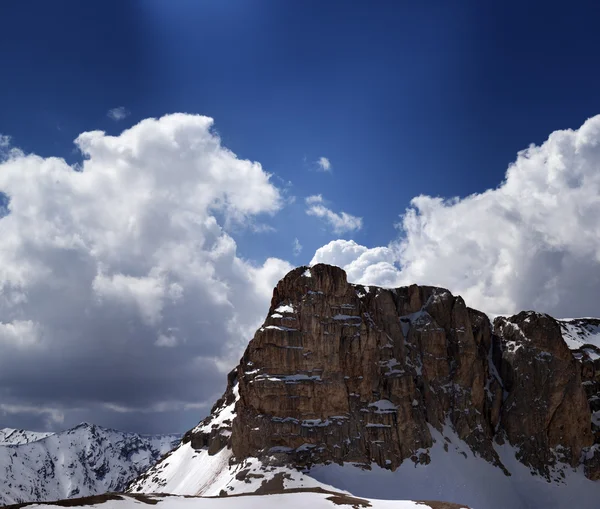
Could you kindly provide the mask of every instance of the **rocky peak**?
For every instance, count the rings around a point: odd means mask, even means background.
[[[207,447],[210,455],[228,446],[235,462],[251,457],[267,457],[298,466],[332,462],[351,462],[394,470],[405,460],[428,463],[433,431],[451,428],[474,452],[507,473],[494,445],[508,441],[518,452],[517,459],[550,480],[561,463],[576,466],[583,462],[589,478],[600,476],[600,448],[592,430],[591,396],[582,384],[599,372],[584,366],[564,340],[564,325],[544,313],[524,312],[509,318],[499,316],[492,325],[486,314],[467,307],[463,299],[442,288],[415,285],[393,289],[348,284],[344,270],[321,263],[310,268],[301,266],[287,274],[276,286],[267,318],[250,342],[238,366],[228,377],[228,388],[207,419],[184,437],[195,448]]]

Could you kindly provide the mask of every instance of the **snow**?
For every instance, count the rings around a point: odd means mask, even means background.
[[[308,277],[308,278],[312,277],[310,270],[311,269],[306,269],[304,273],[303,274],[304,277]]]
[[[399,318],[404,338],[407,338],[411,325],[423,326],[427,324],[431,321],[431,317],[428,312],[422,309],[418,311],[407,315],[399,316]]]
[[[144,481],[144,492],[148,493],[155,492],[171,493],[181,495],[218,495],[220,490],[229,481],[228,468],[231,451],[225,448],[213,456],[209,455],[206,449],[194,450],[189,442],[180,446],[168,456],[168,461],[161,462],[156,471],[151,470],[152,474],[149,479]],[[133,492],[138,492],[137,486],[142,485],[137,483],[129,489]]]
[[[239,397],[239,384],[236,383],[232,390],[234,397],[233,401],[228,405],[216,410],[210,419],[206,419],[199,423],[192,431],[195,433],[201,432],[208,433],[214,428],[219,428],[225,426],[230,426],[224,421],[232,422],[236,414],[235,409],[235,405]]]
[[[233,452],[226,447],[213,456],[209,455],[206,448],[194,450],[189,442],[179,446],[163,461],[149,470],[147,474],[131,485],[127,492],[136,493],[168,493],[180,495],[218,496],[223,490],[229,494],[253,493],[265,482],[272,480],[277,475],[285,476],[284,488],[303,488],[328,487],[296,470],[285,467],[266,466],[256,458],[248,458],[240,463],[229,464]],[[243,471],[246,476],[240,476]]]
[[[396,358],[393,358],[385,361],[379,361],[379,365],[387,369],[385,373],[386,376],[390,376],[398,374],[404,374],[405,372],[404,368],[396,369],[397,366],[404,366],[398,362]]]
[[[369,404],[368,407],[375,407],[375,413],[386,413],[395,412],[398,407],[388,400],[382,399]]]
[[[582,318],[578,319],[566,319],[558,320],[561,327],[562,335],[568,347],[572,350],[578,350],[587,345],[591,345],[596,348],[600,349],[600,320],[589,318]],[[591,348],[585,349],[593,360],[600,358],[600,350],[596,351]]]
[[[164,509],[279,509],[283,507],[287,509],[337,509],[345,507],[351,508],[352,498],[341,506],[336,498],[345,495],[334,492],[316,492],[306,491],[267,495],[249,495],[211,498],[197,497],[188,497],[169,495],[152,495],[153,503]],[[105,509],[139,509],[147,506],[148,502],[144,503],[136,500],[133,495],[118,495],[123,500],[108,500],[103,503],[93,505]],[[430,506],[410,501],[365,500],[372,509],[424,509]],[[41,504],[36,506],[37,509],[56,509],[56,506]],[[90,507],[83,504],[75,507]],[[363,505],[353,505],[358,508]]]
[[[20,429],[6,428],[2,428],[0,431],[0,445],[15,445],[24,444],[37,441],[54,434],[50,432],[37,432]]]
[[[515,451],[509,444],[495,447],[511,476],[506,476],[501,469],[474,455],[466,444],[448,427],[442,434],[431,427],[432,435],[436,441],[429,451],[431,461],[428,465],[416,464],[407,459],[394,472],[372,464],[368,470],[349,464],[340,465],[334,464],[314,466],[308,474],[315,479],[334,488],[348,490],[358,497],[386,499],[439,500],[468,505],[474,509],[562,509],[566,507],[581,509],[597,509],[600,496],[600,483],[586,479],[581,468],[574,470],[564,467],[565,479],[563,483],[550,483],[541,477],[532,475],[530,470],[515,459]],[[449,437],[448,452],[444,451],[445,437]]]
[[[179,442],[179,436],[148,436],[121,432],[83,423],[73,429],[39,438],[35,441],[0,446],[0,505],[40,500],[54,500],[122,490],[130,480],[138,476]],[[32,438],[40,436],[34,432],[25,432],[20,435]]]
[[[321,377],[318,375],[296,374],[294,375],[272,375],[264,374],[256,376],[252,382],[261,381],[277,382],[292,383],[296,383],[306,381],[321,381]]]
[[[285,507],[289,509],[324,508],[336,509],[337,505],[327,498],[333,494],[350,495],[348,491],[334,488],[317,480],[307,473],[285,467],[267,466],[256,458],[249,458],[240,463],[230,463],[231,451],[226,447],[213,456],[209,455],[206,449],[193,450],[189,441],[171,453],[166,460],[151,469],[146,476],[131,486],[127,493],[170,493],[176,495],[214,497],[226,493],[230,496],[215,498],[193,498],[181,499],[174,497],[162,499],[161,507],[168,509],[173,500],[187,501],[194,504],[192,509],[205,508],[251,508],[264,509]],[[400,500],[368,500],[373,509],[417,509],[427,507],[413,502]],[[283,483],[283,490],[301,491],[293,493],[270,495],[253,495],[263,484],[271,481],[279,476]],[[297,450],[309,450],[315,447],[311,444],[304,444]],[[324,490],[328,493],[304,492],[300,490]],[[218,506],[204,505],[210,503],[223,504]],[[107,505],[113,501],[105,503],[105,507],[118,507]]]
[[[276,313],[294,313],[294,309],[292,305],[282,305],[278,307],[275,310]]]

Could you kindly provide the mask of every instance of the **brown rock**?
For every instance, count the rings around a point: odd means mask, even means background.
[[[520,450],[519,459],[545,475],[557,459],[575,466],[585,457],[587,476],[597,478],[600,461],[589,448],[594,442],[588,398],[582,384],[582,370],[594,378],[597,372],[577,361],[562,339],[559,323],[546,315],[527,313],[495,320],[495,331],[486,315],[467,307],[462,299],[441,288],[414,285],[395,289],[385,289],[348,284],[344,270],[321,264],[294,269],[276,285],[267,319],[250,342],[237,369],[229,375],[226,395],[213,408],[214,426],[210,417],[189,435],[194,447],[208,447],[211,454],[228,445],[238,460],[251,456],[275,455],[300,467],[321,462],[355,462],[395,469],[407,458],[426,463],[430,458],[419,450],[433,445],[429,425],[441,431],[450,425],[475,453],[503,468],[492,444],[506,439]],[[234,386],[239,392],[233,422],[219,422],[218,413],[235,399]]]
[[[590,411],[586,395],[582,385],[580,370],[575,359],[563,339],[558,322],[548,315],[531,312],[523,312],[510,318],[497,318],[494,323],[495,329],[502,341],[502,357],[501,372],[507,394],[502,410],[502,427],[511,443],[519,448],[519,460],[541,472],[548,474],[548,467],[560,460],[575,466],[579,464],[583,448],[591,446],[593,442]]]

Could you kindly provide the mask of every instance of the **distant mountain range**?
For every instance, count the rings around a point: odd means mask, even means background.
[[[0,430],[0,505],[25,502],[57,500],[67,498],[88,496],[111,491],[121,491],[129,481],[139,475],[179,443],[181,437],[176,435],[147,436],[108,429],[85,423],[60,433],[44,433],[6,428]]]

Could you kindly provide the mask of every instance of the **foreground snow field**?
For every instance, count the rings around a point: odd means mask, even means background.
[[[131,493],[168,493],[191,496],[240,495],[277,487],[282,490],[299,489],[324,489],[330,491],[342,491],[356,497],[374,499],[386,499],[388,504],[398,503],[398,500],[439,500],[466,505],[475,509],[562,509],[569,507],[580,509],[598,509],[600,497],[600,483],[586,479],[581,468],[576,470],[566,465],[558,464],[554,471],[554,482],[549,482],[532,472],[515,458],[515,449],[506,444],[496,449],[511,476],[505,475],[501,469],[474,455],[467,445],[458,438],[450,428],[446,428],[443,435],[432,429],[436,442],[429,451],[432,460],[427,466],[407,460],[394,472],[381,468],[374,464],[368,469],[352,464],[317,465],[307,472],[266,465],[255,458],[250,458],[237,465],[229,466],[231,451],[225,448],[211,457],[205,449],[193,450],[188,442],[178,447],[162,462],[151,468],[148,473],[130,486]],[[379,505],[376,507],[403,507],[391,505]]]
[[[163,509],[279,509],[284,507],[288,509],[340,509],[344,508],[401,509],[463,509],[461,505],[432,502],[395,501],[355,498],[342,493],[328,492],[312,492],[307,491],[265,495],[248,495],[214,498],[172,496],[166,495],[153,495],[143,496],[112,494],[85,499],[78,500],[73,500],[68,507],[85,507],[91,505],[105,509],[139,509],[145,505],[153,505],[158,504]],[[48,504],[36,504],[29,507],[44,509],[55,509],[56,505]]]

